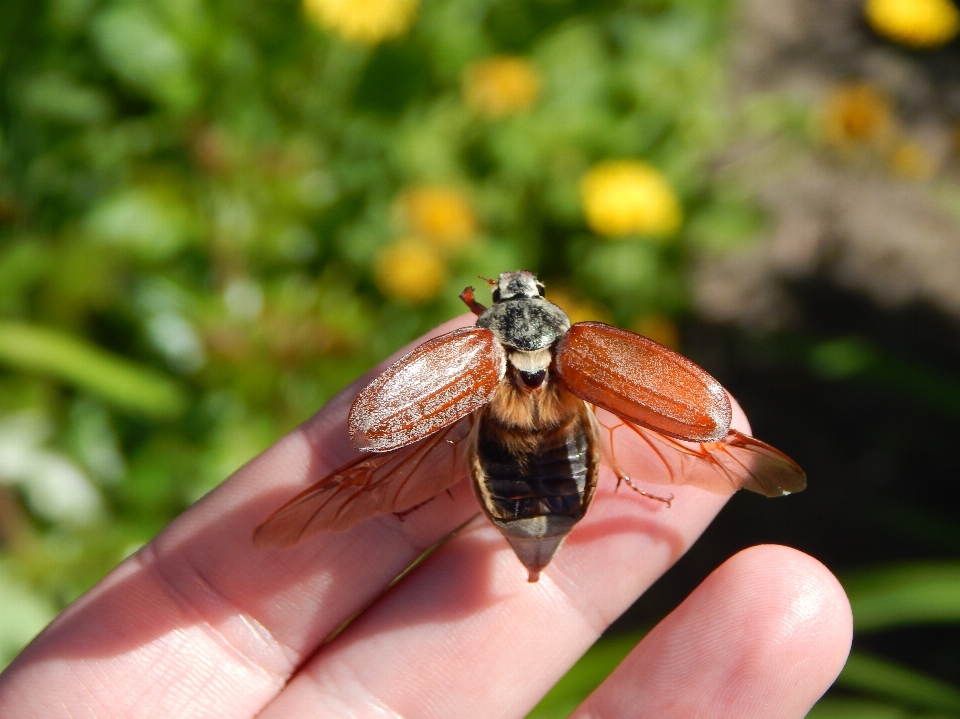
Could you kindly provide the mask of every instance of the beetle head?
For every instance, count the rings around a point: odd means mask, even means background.
[[[496,287],[493,291],[493,299],[495,303],[512,299],[544,297],[544,286],[531,271],[517,271],[501,273],[496,283]]]

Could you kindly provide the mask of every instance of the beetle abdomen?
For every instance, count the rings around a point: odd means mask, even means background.
[[[530,581],[536,581],[541,569],[547,565],[565,537],[585,513],[594,493],[599,465],[597,442],[585,410],[572,415],[562,426],[547,431],[533,432],[505,427],[494,418],[486,417],[480,426],[473,469],[474,486],[486,514],[502,532],[530,573]]]
[[[478,452],[485,490],[493,517],[502,521],[508,521],[533,517],[545,514],[561,514],[580,518],[584,510],[583,499],[588,471],[588,444],[586,436],[580,433],[548,439],[556,439],[552,446],[543,446],[538,453],[517,457],[500,441],[499,432],[482,432],[478,440]]]

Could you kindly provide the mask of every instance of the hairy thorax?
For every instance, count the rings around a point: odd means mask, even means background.
[[[563,432],[569,425],[577,420],[583,407],[583,402],[563,388],[561,384],[548,376],[541,386],[531,389],[524,385],[517,369],[511,363],[493,399],[484,409],[485,420],[484,424],[498,434],[501,442],[515,454],[535,452],[548,437],[555,437],[558,431]]]

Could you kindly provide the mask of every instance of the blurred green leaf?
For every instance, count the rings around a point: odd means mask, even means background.
[[[0,605],[3,609],[0,613],[0,669],[6,666],[16,655],[22,646],[32,639],[55,616],[56,610],[46,598],[38,594],[19,582],[4,568],[0,568]]]
[[[167,418],[179,415],[186,408],[186,396],[178,384],[155,371],[111,354],[84,341],[57,330],[16,322],[0,322],[0,360],[21,370],[48,374],[71,383],[123,408],[158,418]]]
[[[922,709],[948,711],[955,715],[960,714],[960,689],[951,685],[890,661],[872,656],[861,651],[853,651],[835,684],[845,689],[853,689],[879,696],[891,698],[910,706]]]
[[[39,116],[66,122],[89,123],[105,119],[111,110],[108,99],[99,89],[83,86],[64,74],[56,72],[50,72],[32,78],[23,89],[22,97],[28,111]]]
[[[86,221],[86,230],[92,241],[128,248],[145,259],[154,260],[166,258],[183,248],[193,233],[189,209],[174,194],[161,188],[131,188],[103,198],[93,209]]]
[[[177,111],[184,111],[193,107],[199,99],[200,89],[191,72],[188,57],[174,35],[168,32],[151,12],[148,3],[129,1],[115,3],[100,12],[93,21],[93,36],[106,62],[121,77]]]
[[[629,238],[609,242],[591,241],[586,250],[583,260],[578,269],[584,280],[602,297],[621,300],[625,297],[639,297],[647,300],[657,294],[661,267],[658,245],[650,241]]]
[[[777,336],[771,343],[774,348],[797,361],[802,361],[818,376],[835,381],[862,378],[872,383],[892,389],[898,393],[955,415],[960,413],[960,380],[954,375],[901,356],[858,337],[840,337],[832,340],[818,341],[794,334]]]
[[[0,305],[5,310],[10,311],[21,308],[25,304],[23,295],[42,278],[51,265],[50,251],[35,239],[24,239],[11,244],[0,256]]]
[[[817,344],[811,348],[809,356],[811,365],[815,372],[830,379],[844,379],[864,372],[875,365],[877,360],[876,352],[864,342],[855,338],[845,338]]]
[[[960,622],[960,563],[932,563],[885,567],[844,577],[843,584],[853,609],[856,632],[870,632],[917,624]]]
[[[958,714],[950,713],[937,713],[917,712],[911,708],[869,700],[827,697],[819,701],[807,715],[805,719],[954,719]]]
[[[686,233],[696,246],[709,251],[718,252],[735,249],[758,239],[765,226],[763,215],[756,206],[746,202],[724,202],[710,205],[694,217],[687,225]]]

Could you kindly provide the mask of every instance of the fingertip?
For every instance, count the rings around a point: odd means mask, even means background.
[[[631,716],[640,701],[651,715],[665,718],[694,716],[730,719],[801,719],[835,679],[846,660],[852,636],[852,619],[846,595],[833,574],[817,560],[791,548],[765,544],[742,551],[720,566],[672,613],[646,637],[616,671],[585,703],[577,716],[602,716],[608,719]]]
[[[770,646],[776,646],[782,655],[792,654],[798,659],[815,656],[821,671],[831,684],[844,665],[852,642],[853,624],[849,601],[840,583],[829,569],[816,559],[796,549],[779,545],[760,545],[743,550],[729,559],[707,580],[717,582],[720,591],[725,591],[749,603],[753,629],[761,631]]]

